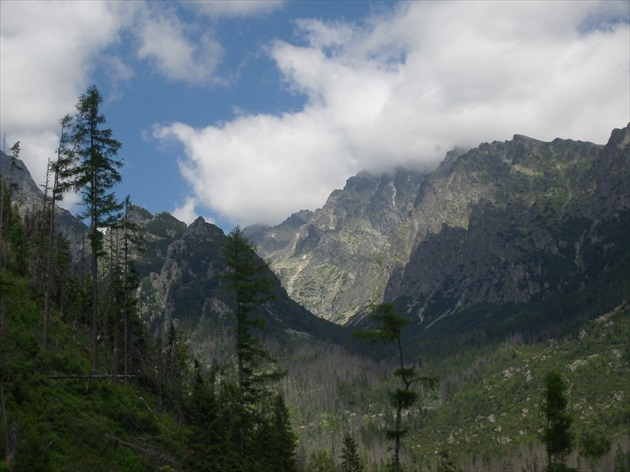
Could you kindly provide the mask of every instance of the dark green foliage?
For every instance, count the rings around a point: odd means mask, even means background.
[[[102,129],[106,119],[100,112],[102,98],[97,87],[93,85],[80,97],[76,107],[77,113],[72,122],[72,131],[68,139],[74,148],[74,152],[79,161],[71,172],[72,186],[81,190],[85,207],[84,217],[90,219],[91,227],[101,228],[110,226],[115,222],[114,217],[121,207],[114,194],[110,189],[122,180],[118,169],[123,166],[121,161],[116,160],[117,153],[121,147],[121,143],[112,138],[112,129]],[[98,252],[102,247],[102,238],[92,232],[92,247]]]
[[[601,433],[590,432],[586,432],[579,438],[580,456],[586,458],[592,465],[592,469],[594,470],[597,461],[610,451],[611,447],[611,438]]]
[[[456,466],[453,460],[450,456],[450,452],[447,448],[443,448],[438,452],[439,460],[438,465],[437,472],[461,472],[461,469]]]
[[[149,391],[134,386],[126,387],[110,379],[93,379],[86,375],[90,368],[88,327],[77,322],[71,307],[65,316],[73,321],[66,325],[55,303],[51,312],[50,350],[43,352],[41,336],[41,299],[31,296],[29,280],[8,271],[2,279],[1,298],[7,309],[7,316],[0,341],[0,374],[8,426],[15,425],[17,445],[16,455],[8,457],[1,455],[7,462],[9,470],[44,470],[48,471],[77,470],[153,470],[152,466],[160,463],[156,454],[151,459],[138,450],[151,451],[162,449],[165,457],[172,455],[178,448],[158,438],[174,427],[172,420],[158,410],[155,396]],[[0,436],[4,437],[7,432],[3,426]],[[135,447],[121,447],[122,442]]]
[[[106,118],[100,113],[102,98],[96,86],[92,85],[80,98],[76,106],[77,113],[72,123],[72,131],[68,139],[72,144],[78,162],[69,173],[73,187],[81,191],[85,210],[83,217],[90,220],[90,234],[92,285],[92,347],[93,351],[92,366],[94,373],[98,368],[98,259],[102,254],[104,236],[100,229],[113,226],[122,207],[111,190],[122,179],[118,169],[122,166],[122,162],[115,159],[122,144],[112,138],[112,131],[103,127]]]
[[[402,342],[402,330],[411,323],[411,320],[397,314],[393,304],[381,304],[373,307],[370,319],[377,324],[376,329],[366,332],[356,332],[354,336],[372,343],[383,343],[396,342],[399,366],[394,372],[395,376],[399,378],[402,386],[389,393],[391,405],[396,409],[394,429],[386,430],[386,437],[394,442],[394,450],[391,467],[394,472],[401,472],[400,450],[402,438],[407,435],[408,429],[402,427],[402,418],[403,410],[409,410],[416,402],[419,396],[411,388],[416,382],[432,387],[438,382],[435,378],[424,376],[417,376],[413,367],[406,367]]]
[[[179,306],[171,312],[158,341],[147,335],[132,293],[137,284],[132,261],[125,261],[123,227],[107,233],[99,266],[100,290],[92,298],[90,278],[81,282],[72,274],[68,240],[55,236],[51,290],[50,348],[42,344],[42,306],[41,281],[36,281],[40,245],[38,232],[47,211],[32,211],[22,220],[10,206],[10,179],[2,175],[4,187],[2,221],[3,267],[0,277],[0,382],[6,395],[7,426],[2,426],[1,436],[15,423],[20,466],[0,455],[0,470],[215,470],[260,471],[295,470],[295,442],[283,398],[274,395],[267,344],[256,344],[258,336],[276,340],[257,318],[268,310],[265,302],[248,312],[247,327],[252,338],[251,377],[247,396],[236,380],[236,371],[229,363],[207,370],[199,366],[191,377],[188,326],[181,321]],[[604,454],[601,463],[620,471],[628,469],[630,456],[627,451],[629,330],[627,305],[618,302],[627,294],[627,223],[609,232],[605,220],[597,228],[607,249],[598,248],[585,237],[579,255],[600,265],[587,275],[594,284],[581,288],[568,278],[566,291],[538,305],[476,305],[423,331],[425,337],[407,338],[406,322],[401,321],[402,341],[385,335],[386,330],[375,330],[374,341],[391,343],[391,353],[404,344],[408,362],[422,357],[424,372],[439,372],[443,379],[439,392],[405,388],[405,380],[416,380],[416,370],[396,358],[394,367],[385,356],[372,365],[325,344],[314,344],[299,356],[293,356],[292,341],[284,341],[274,356],[282,349],[301,378],[291,377],[282,385],[296,430],[300,432],[300,465],[311,470],[338,471],[340,430],[355,430],[369,470],[387,470],[382,424],[389,424],[389,438],[415,445],[401,449],[401,465],[407,470],[457,470],[456,464],[467,470],[540,470],[544,464],[530,460],[542,451],[539,435],[540,417],[535,414],[544,371],[562,371],[571,390],[572,431],[580,439],[580,455],[596,470],[599,454]],[[136,375],[128,379],[90,377],[90,305],[97,300],[103,338],[99,345],[100,374],[128,373]],[[534,256],[559,281],[578,255],[570,241],[559,247],[563,260]],[[192,327],[206,301],[211,291],[202,282],[177,295],[189,299],[189,323]],[[232,339],[232,324],[209,310],[203,313],[209,335]],[[560,229],[562,238],[576,239],[585,229],[587,221],[567,219]],[[435,316],[452,302],[447,292],[435,294]],[[159,224],[167,236],[186,229],[167,218]],[[211,243],[200,244],[200,253],[214,251],[224,243],[222,234]],[[194,258],[188,266],[199,272],[207,271],[209,259]],[[163,253],[177,235],[159,240],[154,249]],[[322,375],[315,377],[307,360],[321,362]],[[404,428],[394,427],[398,408],[404,410]],[[436,445],[449,443],[449,452],[436,458]],[[585,319],[608,313],[585,326],[586,337],[579,333]],[[224,290],[218,298],[227,305],[233,290]],[[565,464],[556,463],[548,470],[569,470]],[[229,285],[216,277],[212,287]],[[231,359],[232,349],[220,360]],[[628,221],[628,211],[618,216]],[[133,359],[126,370],[123,361]]]
[[[14,206],[10,208],[8,223],[8,234],[6,235],[8,242],[8,264],[12,266],[14,271],[21,275],[27,275],[29,271],[29,247],[27,243],[26,230],[22,221],[19,215],[17,207]]]
[[[312,454],[309,460],[306,472],[336,472],[336,467],[333,458],[330,453],[326,450],[321,450]]]
[[[288,411],[284,402],[284,398],[280,393],[273,397],[271,408],[271,414],[267,417],[261,418],[260,425],[256,434],[256,445],[255,447],[258,451],[256,455],[261,464],[258,470],[272,472],[297,472],[296,445],[296,438],[292,431]]]
[[[298,472],[295,450],[296,441],[291,429],[287,410],[282,395],[275,395],[267,413],[251,411],[244,402],[240,389],[231,382],[218,380],[225,373],[215,366],[206,376],[202,373],[198,363],[196,363],[196,374],[191,396],[185,409],[185,414],[188,425],[187,442],[189,453],[187,460],[187,469],[197,471],[237,470],[256,472]]]
[[[342,460],[341,467],[342,472],[361,472],[364,470],[362,462],[358,452],[358,448],[356,443],[352,436],[348,433],[345,433],[343,440],[343,447],[341,457]]]
[[[233,295],[234,311],[236,326],[235,340],[236,344],[238,383],[245,397],[255,399],[266,383],[280,379],[284,373],[276,370],[263,369],[263,363],[274,363],[268,352],[263,348],[260,340],[252,330],[257,329],[263,329],[267,323],[263,317],[251,315],[275,296],[273,281],[269,276],[269,268],[257,255],[254,249],[244,236],[241,229],[237,226],[229,235],[224,250],[225,261],[228,271],[223,277]]]
[[[551,371],[545,377],[545,388],[543,406],[543,412],[545,416],[545,424],[542,435],[542,439],[546,447],[548,462],[547,471],[556,471],[567,470],[565,464],[566,458],[573,448],[573,437],[571,430],[572,419],[567,410],[568,399],[565,397],[566,386],[562,378],[561,374],[555,371]]]
[[[109,295],[100,298],[108,335],[99,347],[104,366],[113,374],[124,371],[124,331],[128,330],[130,363],[128,371],[134,380],[89,375],[89,319],[79,315],[91,302],[89,288],[82,303],[68,302],[63,313],[55,296],[51,297],[50,349],[42,351],[40,306],[41,298],[32,293],[28,278],[15,272],[12,262],[0,279],[1,300],[8,316],[2,323],[0,376],[8,419],[0,432],[3,437],[14,423],[19,434],[10,455],[3,454],[2,468],[12,470],[112,470],[158,470],[164,465],[176,470],[297,472],[296,443],[283,397],[262,389],[263,383],[252,383],[260,389],[254,395],[231,380],[230,369],[215,366],[206,375],[197,362],[194,379],[189,374],[190,359],[182,333],[171,323],[153,348],[138,317],[131,292],[136,285],[132,265],[126,268],[123,243],[117,238],[125,232],[109,232],[101,289]],[[57,273],[71,277],[66,268]],[[65,280],[61,285],[79,285]],[[128,312],[127,325],[123,315]]]
[[[225,454],[235,447],[231,442],[231,434],[226,434],[230,425],[226,421],[226,416],[219,399],[214,391],[214,375],[206,380],[196,364],[196,378],[186,410],[186,416],[189,426],[187,437],[189,452],[187,463],[190,470],[205,471],[222,470],[223,464],[231,461]]]

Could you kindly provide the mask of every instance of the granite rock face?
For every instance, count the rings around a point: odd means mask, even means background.
[[[44,193],[35,182],[23,161],[19,159],[14,159],[0,150],[0,174],[5,185],[12,187],[11,198],[12,205],[16,206],[22,218],[29,220],[36,218],[38,213],[42,211],[44,204]],[[55,227],[69,240],[71,251],[77,260],[85,243],[84,239],[87,229],[86,225],[67,210],[56,205],[55,210]]]
[[[348,180],[344,189],[333,192],[322,209],[297,213],[278,226],[246,228],[248,234],[279,276],[290,296],[321,317],[343,323],[372,302],[403,300],[410,311],[422,318],[425,308],[440,302],[443,313],[451,313],[476,303],[524,303],[545,297],[562,286],[588,284],[588,277],[596,277],[601,261],[619,249],[601,246],[609,234],[627,225],[630,202],[630,127],[613,131],[607,145],[560,139],[544,142],[518,135],[509,141],[485,143],[471,150],[450,153],[436,170],[422,173],[401,169],[390,175],[377,176],[360,174]]]
[[[367,305],[393,300],[426,327],[443,318],[479,304],[508,306],[544,300],[558,292],[579,294],[594,283],[627,284],[630,255],[630,126],[613,131],[606,145],[560,139],[544,142],[518,135],[505,142],[484,143],[474,149],[449,152],[439,167],[431,172],[401,169],[386,175],[359,174],[348,179],[344,188],[333,192],[321,209],[299,211],[277,226],[254,226],[243,230],[278,277],[279,302],[266,314],[286,329],[308,332],[331,331],[330,324],[313,318],[311,313],[339,324],[358,322]],[[208,318],[220,323],[230,304],[221,289],[219,276],[224,269],[220,253],[226,237],[219,228],[200,219],[188,226],[167,213],[153,215],[140,207],[132,207],[129,218],[141,228],[145,249],[137,255],[137,266],[142,279],[140,293],[145,317],[148,323],[181,322],[193,331]],[[11,169],[11,157],[1,154],[0,172],[14,184],[13,200],[23,214],[35,214],[44,197],[19,159]],[[86,228],[81,221],[60,208],[56,227],[69,237],[77,254]]]

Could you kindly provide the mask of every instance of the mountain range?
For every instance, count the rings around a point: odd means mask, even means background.
[[[364,172],[350,178],[343,189],[335,190],[321,209],[296,212],[279,225],[246,227],[244,232],[277,276],[280,296],[268,316],[286,330],[310,334],[322,331],[334,337],[336,329],[323,320],[356,326],[372,303],[393,302],[416,319],[419,331],[457,319],[466,324],[467,314],[485,318],[526,306],[528,311],[562,294],[589,294],[590,298],[618,297],[628,286],[630,262],[630,125],[613,131],[606,145],[562,139],[545,142],[519,135],[506,142],[485,143],[473,149],[450,151],[438,168],[430,172],[401,169],[380,176]],[[155,215],[139,207],[133,207],[130,218],[141,228],[145,242],[137,263],[142,278],[141,295],[148,321],[174,319],[193,331],[201,324],[224,317],[226,309],[217,276],[222,271],[221,248],[227,238],[219,228],[199,218],[189,226],[165,212]],[[33,210],[42,200],[42,192],[33,181],[24,163],[1,154],[0,171],[15,183],[14,199],[23,214]],[[58,209],[58,228],[78,247],[86,225],[63,209]],[[590,308],[588,302],[579,309],[585,316]]]
[[[483,144],[473,149],[451,151],[435,171],[402,169],[378,176],[364,172],[350,178],[343,189],[335,190],[321,209],[299,211],[277,226],[256,225],[243,230],[269,265],[277,297],[258,313],[269,320],[264,342],[288,373],[279,386],[286,398],[303,459],[336,447],[347,430],[359,437],[371,464],[379,464],[388,454],[382,431],[392,414],[388,392],[395,386],[389,350],[369,348],[351,341],[349,332],[369,327],[369,305],[389,301],[414,320],[402,338],[408,360],[439,379],[438,391],[421,391],[422,406],[410,412],[407,463],[433,462],[437,445],[450,445],[467,470],[506,470],[504,459],[532,471],[545,461],[539,442],[539,396],[543,374],[551,368],[563,371],[570,381],[577,434],[606,431],[615,442],[600,465],[628,461],[628,297],[630,282],[630,127],[613,130],[606,145],[559,139],[547,143],[519,135],[508,141]],[[188,226],[166,212],[156,214],[132,205],[127,215],[142,237],[134,257],[140,280],[137,293],[140,313],[151,334],[176,325],[193,356],[206,366],[233,363],[234,345],[230,297],[219,276],[226,271],[222,250],[228,238],[220,228],[199,218]],[[12,185],[12,201],[22,214],[27,231],[36,222],[45,197],[22,162],[0,153],[0,172]],[[65,210],[57,208],[56,227],[70,241],[75,267],[85,269],[85,224]],[[114,230],[106,236],[106,245],[115,243],[117,236]]]
[[[484,314],[513,310],[513,306],[538,305],[559,294],[584,293],[606,280],[607,290],[628,288],[630,219],[630,127],[613,130],[607,145],[560,139],[544,142],[516,134],[511,141],[485,143],[471,150],[450,152],[435,171],[424,172],[401,169],[382,175],[360,174],[349,178],[344,189],[334,191],[320,210],[298,212],[279,225],[246,228],[247,234],[281,279],[290,296],[321,317],[340,323],[357,324],[367,304],[392,301],[417,319],[417,326],[425,328],[485,305]]]

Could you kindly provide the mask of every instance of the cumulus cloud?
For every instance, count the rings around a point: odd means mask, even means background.
[[[175,218],[187,224],[191,224],[198,216],[196,209],[196,202],[193,197],[189,197],[185,199],[183,204],[177,207],[172,213]]]
[[[183,123],[155,127],[155,136],[160,139],[175,139],[185,144],[185,152],[189,159],[179,162],[182,175],[191,183],[196,209],[213,209],[227,219],[245,224],[272,220],[277,221],[287,216],[287,201],[295,208],[308,208],[314,200],[323,202],[330,191],[330,182],[340,185],[353,169],[340,167],[338,152],[343,145],[322,115],[312,114],[297,114],[278,117],[263,115],[251,115],[219,127],[208,127],[199,131]]]
[[[284,4],[283,0],[248,1],[246,0],[215,0],[213,1],[202,1],[184,2],[184,4],[195,10],[212,18],[225,17],[243,17],[247,16],[265,14],[277,9]]]
[[[26,160],[31,174],[38,183],[43,183],[48,159],[53,154],[59,139],[59,119],[67,113],[72,113],[78,98],[92,82],[92,74],[97,67],[102,68],[111,82],[111,95],[105,99],[118,99],[122,96],[121,85],[132,79],[135,73],[133,65],[125,61],[112,50],[124,40],[123,35],[133,39],[138,59],[152,62],[158,72],[173,80],[196,84],[219,81],[212,75],[221,56],[221,47],[214,38],[211,30],[202,31],[196,26],[187,24],[171,14],[168,3],[146,2],[9,1],[0,3],[0,54],[2,66],[0,70],[0,94],[2,98],[0,109],[1,133],[7,137],[8,147],[17,141],[21,142],[21,157]],[[68,197],[65,206],[69,207],[75,199]]]
[[[288,90],[307,97],[302,111],[280,115],[240,115],[228,123],[196,129],[183,123],[157,126],[154,135],[160,139],[174,139],[184,146],[185,157],[181,163],[182,174],[191,185],[196,208],[210,208],[236,223],[278,222],[296,210],[321,207],[329,193],[351,175],[365,169],[379,172],[398,166],[433,166],[454,146],[471,147],[485,141],[510,139],[516,132],[547,140],[559,137],[605,142],[612,128],[625,125],[629,119],[628,13],[605,2],[545,2],[543,8],[536,2],[405,2],[392,14],[371,17],[361,24],[301,20],[297,25],[302,38],[299,45],[277,40],[268,50],[282,74]]]
[[[22,156],[30,156],[29,167],[34,177],[41,182],[45,173],[47,159],[51,156],[58,140],[59,120],[64,114],[72,111],[78,97],[87,86],[93,57],[113,41],[123,23],[120,18],[126,6],[96,2],[4,2],[0,3],[1,38],[0,43],[1,69],[0,92],[2,103],[0,110],[0,120],[2,131],[12,141],[22,141]]]
[[[242,107],[231,121],[195,128],[184,122],[156,126],[154,136],[183,146],[180,170],[192,190],[177,214],[189,221],[195,213],[216,214],[234,223],[278,222],[296,210],[319,208],[333,189],[341,187],[348,177],[364,169],[380,172],[400,165],[422,167],[433,166],[454,146],[473,147],[484,141],[510,139],[515,132],[546,140],[560,137],[605,142],[611,129],[629,122],[629,35],[627,2],[511,2],[402,2],[387,11],[379,10],[357,23],[303,19],[295,24],[296,41],[278,40],[266,45],[265,50],[280,72],[285,90],[305,98],[303,108],[288,114],[252,114]],[[178,4],[166,2],[15,2],[0,2],[1,39],[0,123],[9,145],[21,140],[23,156],[37,181],[43,182],[47,158],[54,152],[58,138],[60,117],[72,111],[78,96],[84,92],[97,68],[111,79],[112,94],[121,94],[142,63],[150,63],[155,73],[185,86],[224,83],[216,74],[228,44],[221,44],[216,27],[221,18],[266,15],[283,6],[283,2],[185,2],[189,9],[183,16]],[[123,56],[118,53],[129,47],[134,49]]]
[[[212,31],[199,32],[195,26],[184,22],[168,8],[153,8],[144,12],[139,21],[138,35],[141,43],[137,53],[140,59],[150,60],[160,72],[170,79],[195,84],[201,84],[215,78],[214,72],[221,59],[223,51],[222,47],[214,37]]]

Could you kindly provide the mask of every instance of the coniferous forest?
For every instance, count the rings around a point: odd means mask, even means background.
[[[223,237],[218,253],[223,267],[213,280],[220,286],[223,320],[205,320],[196,331],[172,316],[156,316],[143,295],[140,265],[149,242],[133,217],[132,196],[117,196],[115,186],[122,178],[117,154],[121,146],[100,111],[101,97],[95,85],[78,99],[75,112],[60,119],[60,137],[40,199],[21,213],[16,203],[20,143],[12,147],[8,172],[1,173],[0,190],[0,375],[2,471],[346,471],[630,471],[630,312],[625,285],[608,284],[611,303],[574,322],[563,321],[543,332],[524,329],[523,311],[482,335],[475,331],[421,340],[410,333],[412,320],[394,303],[377,303],[366,308],[363,322],[347,328],[329,327],[323,336],[276,329],[270,303],[287,295],[239,226]],[[87,227],[81,242],[71,241],[58,230],[58,203],[69,190],[81,193],[81,219]],[[576,297],[571,302],[554,299],[538,307],[532,318],[537,320],[560,303],[588,303]],[[587,291],[580,296],[585,300],[596,295]]]

